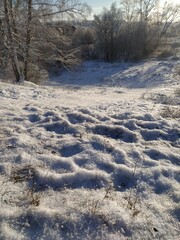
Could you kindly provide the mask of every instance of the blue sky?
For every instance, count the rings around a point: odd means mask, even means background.
[[[121,2],[117,0],[85,0],[81,2],[85,2],[92,7],[93,11],[92,15],[93,15],[100,12],[103,8],[104,7],[105,7],[109,8],[113,2],[117,2],[118,5],[118,2]],[[178,4],[180,3],[180,0],[167,0],[168,2],[172,2]],[[166,0],[161,0],[159,1],[163,4]]]
[[[101,11],[103,7],[105,7],[109,8],[113,2],[115,2],[115,0],[113,1],[114,0],[86,0],[84,1],[93,8],[93,14],[97,13]]]

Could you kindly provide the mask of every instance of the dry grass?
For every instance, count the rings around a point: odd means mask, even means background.
[[[36,191],[35,175],[36,173],[35,168],[30,165],[26,165],[28,166],[22,166],[18,168],[13,169],[11,173],[11,180],[14,181],[15,185],[17,183],[21,183],[26,182],[27,184],[27,190],[26,188],[27,195],[26,197],[29,203],[35,206],[39,206],[40,202],[40,196]]]
[[[180,76],[180,64],[176,66],[175,70],[176,74]],[[180,91],[180,90],[179,89],[179,91]]]
[[[180,117],[180,109],[177,105],[177,107],[172,106],[174,107],[171,106],[168,106],[164,107],[164,108],[160,114],[163,118],[168,118],[179,119]]]
[[[180,88],[179,88],[174,91],[176,92],[174,92],[177,97],[180,97]],[[180,74],[180,67],[179,69],[179,76]]]

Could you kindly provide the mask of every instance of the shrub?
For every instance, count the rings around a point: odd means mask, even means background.
[[[30,64],[28,73],[28,77],[29,81],[30,81],[36,84],[42,83],[44,81],[48,79],[48,73],[45,69],[41,68],[37,65],[33,64]]]

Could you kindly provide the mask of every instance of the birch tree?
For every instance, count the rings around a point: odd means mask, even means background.
[[[75,17],[83,18],[90,10],[89,6],[77,0],[65,0],[67,1],[59,0],[54,1],[48,0],[3,0],[2,22],[6,23],[0,26],[6,27],[2,31],[4,35],[4,44],[10,56],[12,68],[17,82],[23,79],[31,81],[34,77],[38,78],[42,72],[46,71],[48,61],[54,62],[59,61],[64,66],[68,67],[77,61],[74,55],[75,51],[71,48],[71,40],[57,29],[59,28],[55,26],[57,21],[60,19],[66,21],[70,16],[72,20]],[[46,53],[47,51],[49,54],[47,57]]]
[[[8,0],[4,0],[4,13],[5,21],[7,29],[7,41],[8,45],[7,46],[10,54],[12,67],[14,72],[15,77],[17,82],[21,82],[20,81],[22,77],[22,73],[21,75],[19,64],[17,50],[17,46],[14,35],[17,33],[13,14],[12,5],[12,1]]]
[[[31,31],[32,25],[31,27],[32,17],[32,0],[27,0],[27,19],[26,36],[25,50],[24,63],[24,74],[25,80],[28,80],[28,73],[30,58],[29,60],[30,56],[31,39]]]

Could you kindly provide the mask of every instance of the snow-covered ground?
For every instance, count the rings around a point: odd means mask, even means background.
[[[49,81],[43,86],[27,83],[23,85],[11,85],[0,81],[0,239],[14,240],[29,239],[78,239],[82,240],[91,239],[101,240],[135,239],[159,239],[178,240],[180,233],[179,229],[180,209],[180,188],[179,184],[180,176],[180,111],[179,107],[180,99],[180,80],[175,70],[178,62],[174,61],[155,61],[133,64],[112,64],[97,62],[86,62],[73,73],[65,72]]]

